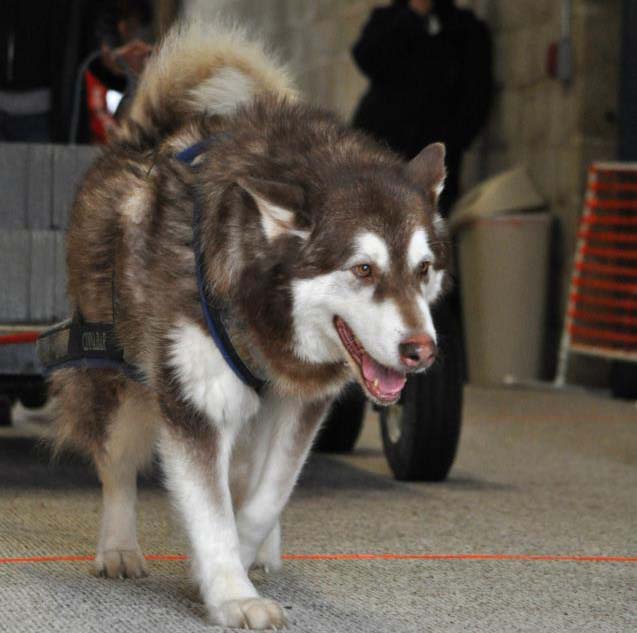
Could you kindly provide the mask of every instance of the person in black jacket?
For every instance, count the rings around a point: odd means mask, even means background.
[[[370,80],[370,86],[357,108],[353,122],[355,126],[386,142],[392,149],[410,159],[431,142],[441,141],[446,144],[448,176],[440,207],[445,214],[458,196],[462,154],[475,138],[486,120],[492,96],[492,65],[491,38],[486,26],[470,11],[457,8],[452,0],[395,0],[392,5],[375,9],[353,48],[353,56],[360,69]]]

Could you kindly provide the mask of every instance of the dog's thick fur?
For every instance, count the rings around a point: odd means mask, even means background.
[[[174,30],[148,65],[122,131],[88,172],[75,201],[68,237],[68,290],[73,307],[88,321],[113,321],[127,360],[142,369],[147,384],[134,383],[113,369],[60,369],[52,379],[57,408],[57,446],[69,445],[92,455],[103,486],[104,510],[96,560],[98,572],[109,577],[138,577],[146,573],[135,529],[136,476],[158,446],[167,482],[191,539],[194,571],[212,620],[220,625],[268,628],[284,625],[284,614],[278,603],[259,597],[246,572],[255,563],[275,570],[281,565],[279,517],[330,402],[348,381],[357,379],[372,398],[384,404],[398,399],[406,372],[425,369],[434,357],[436,339],[428,307],[440,292],[444,274],[444,241],[435,205],[444,177],[443,148],[431,145],[409,165],[365,137],[342,126],[332,115],[299,102],[284,69],[237,30],[204,31],[193,26]],[[268,378],[267,388],[258,394],[235,377],[207,332],[198,295],[193,250],[193,198],[200,199],[203,215],[201,227],[206,283],[221,307],[234,345],[248,365]],[[208,137],[217,139],[192,167],[175,159],[176,153]]]

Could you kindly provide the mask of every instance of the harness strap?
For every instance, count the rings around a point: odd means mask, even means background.
[[[176,154],[175,158],[181,162],[191,165],[193,161],[212,145],[220,140],[217,136],[213,136],[198,142],[190,146]],[[220,137],[223,135],[217,135]]]
[[[262,389],[267,382],[253,374],[243,361],[232,344],[220,312],[205,280],[205,268],[201,238],[202,205],[199,195],[195,192],[193,198],[193,248],[195,256],[197,285],[204,319],[209,333],[227,364],[241,381],[258,392]],[[189,165],[212,145],[218,142],[227,135],[219,134],[199,142],[183,150],[176,155],[177,160]]]

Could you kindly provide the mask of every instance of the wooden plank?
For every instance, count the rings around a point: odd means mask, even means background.
[[[69,316],[69,306],[66,291],[66,264],[65,233],[61,232],[55,232],[55,273],[53,282],[54,288],[54,300],[53,321],[62,320]]]
[[[55,311],[56,253],[58,231],[31,231],[31,264],[29,286],[29,317],[31,322],[48,323],[55,320]]]
[[[77,177],[77,152],[75,146],[55,145],[53,149],[52,207],[52,229],[64,229],[67,225],[74,197],[75,189],[74,185]]]
[[[28,159],[26,213],[26,227],[31,229],[40,230],[49,229],[52,224],[52,188],[53,146],[42,144],[32,144],[29,146]]]
[[[7,322],[12,323],[28,321],[29,295],[30,249],[31,236],[27,230],[0,230],[0,322]]]
[[[1,143],[0,148],[0,190],[2,198],[0,202],[0,230],[14,230],[26,228],[26,201],[28,145],[20,143]]]

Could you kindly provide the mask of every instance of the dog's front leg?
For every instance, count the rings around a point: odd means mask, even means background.
[[[280,553],[280,536],[278,528],[278,519],[292,491],[320,424],[329,406],[330,400],[304,404],[294,399],[280,399],[271,393],[262,406],[263,416],[257,423],[271,426],[268,445],[255,448],[268,453],[256,478],[256,482],[237,512],[237,526],[239,534],[242,563],[247,570],[255,562],[276,570],[280,565],[280,561],[272,558]]]
[[[212,621],[216,624],[231,627],[247,627],[255,629],[279,628],[286,623],[282,608],[275,602],[260,597],[247,575],[240,559],[239,545],[227,479],[230,444],[229,438],[223,433],[212,431],[205,437],[199,436],[196,442],[185,438],[168,427],[162,433],[160,448],[168,485],[172,492],[182,515],[192,546],[193,568]]]
[[[168,486],[182,515],[192,546],[193,568],[212,621],[222,626],[261,629],[279,628],[285,624],[284,612],[277,603],[260,597],[250,580],[242,564],[229,484],[229,463],[235,437],[245,420],[255,413],[259,405],[258,397],[240,382],[227,368],[210,341],[191,328],[181,328],[178,347],[174,348],[164,366],[162,384],[162,406],[165,422],[160,439],[160,450]]]

